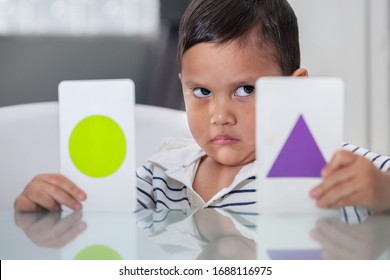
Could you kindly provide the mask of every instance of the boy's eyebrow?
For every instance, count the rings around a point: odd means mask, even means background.
[[[236,86],[249,85],[254,85],[259,77],[254,78],[250,77],[246,78],[248,79],[239,79],[235,81],[232,81],[231,84]]]
[[[189,81],[185,81],[184,84],[185,86],[191,88],[199,86],[201,83],[196,82],[192,80],[187,80]]]
[[[229,84],[230,86],[234,86],[251,85],[255,85],[256,82],[261,76],[257,77],[249,77],[245,79],[239,79],[230,81]],[[184,81],[184,84],[185,86],[190,88],[197,87],[201,86],[205,84],[204,82],[198,82],[191,80],[187,80],[189,81]]]

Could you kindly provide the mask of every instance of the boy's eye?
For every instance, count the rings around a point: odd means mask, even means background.
[[[255,87],[253,86],[247,85],[243,85],[245,86],[239,86],[241,87],[237,88],[236,93],[237,96],[244,97],[249,96],[253,94],[255,90]]]
[[[193,91],[195,95],[196,96],[200,98],[203,98],[211,96],[211,92],[208,90],[204,88],[195,88]]]

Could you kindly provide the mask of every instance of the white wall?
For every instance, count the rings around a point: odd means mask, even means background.
[[[390,154],[390,85],[389,81],[390,75],[390,65],[389,61],[390,47],[390,2],[387,0],[376,0],[374,1],[369,1],[370,35],[370,43],[369,50],[371,67],[370,68],[370,89],[369,93],[370,101],[370,114],[371,112],[369,132],[372,150],[379,151],[383,153]]]
[[[336,76],[344,79],[346,92],[345,101],[345,132],[344,137],[345,141],[372,149],[374,151],[386,154],[390,154],[389,111],[389,63],[388,59],[389,49],[389,4],[387,0],[299,0],[289,0],[297,15],[300,29],[300,34],[302,61],[302,67],[308,68],[310,76]]]

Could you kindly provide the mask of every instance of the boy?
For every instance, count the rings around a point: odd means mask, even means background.
[[[178,59],[181,81],[190,130],[196,143],[178,142],[174,140],[164,143],[162,151],[152,156],[146,165],[137,170],[137,199],[139,208],[228,208],[248,211],[256,209],[255,191],[255,90],[254,86],[257,79],[263,76],[308,76],[307,70],[300,68],[300,56],[296,16],[286,0],[229,0],[223,1],[193,0],[182,17],[179,34]],[[377,213],[390,209],[390,172],[379,172],[375,165],[386,171],[390,165],[390,159],[376,155],[373,164],[362,156],[346,151],[338,151],[323,171],[324,181],[309,193],[316,200],[319,207],[336,208],[351,205],[366,207]],[[15,202],[15,210],[36,211],[42,208],[58,212],[63,204],[75,210],[81,209],[81,201],[86,198],[85,193],[61,174],[39,175],[31,181]],[[373,157],[373,153],[367,152],[364,156]]]

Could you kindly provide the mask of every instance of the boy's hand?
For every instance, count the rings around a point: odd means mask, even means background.
[[[81,201],[85,200],[86,196],[85,192],[76,186],[76,185],[61,174],[43,174],[37,176],[26,186],[24,190],[16,199],[14,203],[14,209],[17,211],[36,212],[45,209],[52,212],[58,212],[62,210],[62,204],[74,210],[80,210],[82,207]]]
[[[336,153],[328,164],[323,168],[322,172],[323,182],[310,191],[310,195],[317,200],[317,206],[321,208],[338,208],[351,205],[365,207],[376,213],[382,212],[390,209],[390,171],[382,172],[373,165],[368,159],[349,151],[340,150]]]

